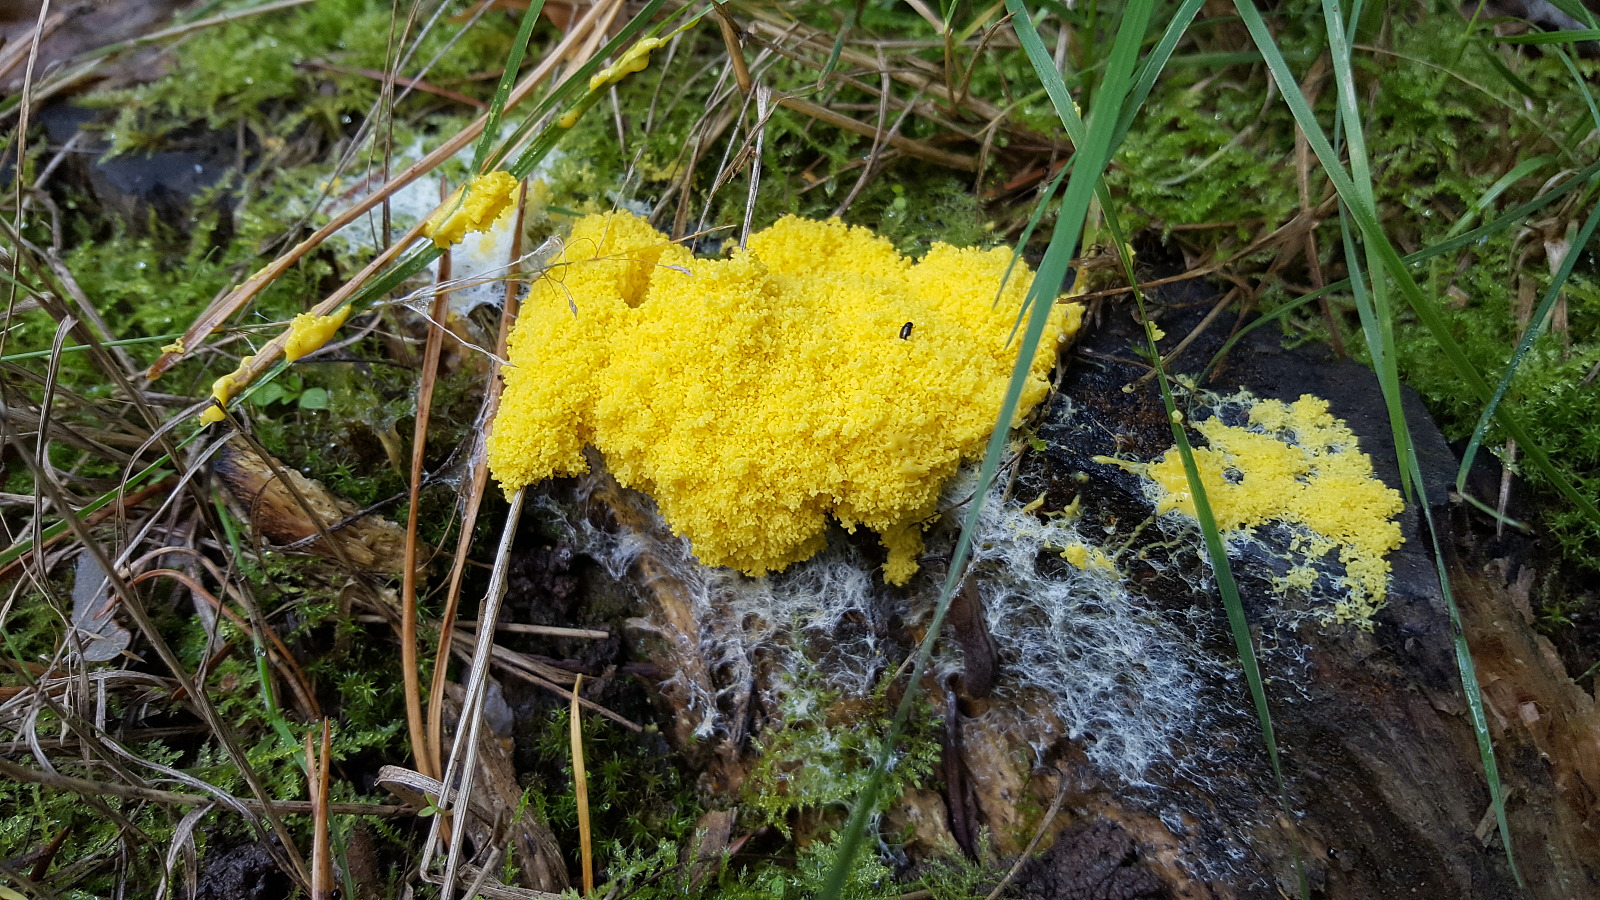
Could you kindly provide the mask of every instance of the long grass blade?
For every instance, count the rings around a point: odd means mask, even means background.
[[[1043,42],[1032,20],[1018,0],[1007,0],[1008,11],[1012,14],[1013,28],[1035,72],[1075,147],[1082,146],[1086,138],[1086,128],[1062,73],[1056,69],[1053,58]],[[1148,97],[1156,79],[1169,61],[1182,35],[1202,7],[1205,0],[1186,0],[1170,20],[1161,38],[1140,66],[1137,78],[1122,111],[1110,144],[1113,154],[1125,137],[1139,109]],[[1071,170],[1075,156],[1059,172],[1044,191],[1018,241],[1002,282],[1002,291],[1031,236],[1048,209],[1059,185]],[[1103,208],[1111,204],[1102,180],[1095,188]],[[1019,310],[1018,328],[1027,309]]]
[[[1408,468],[1402,463],[1410,451],[1410,432],[1404,416],[1393,330],[1394,317],[1389,298],[1387,279],[1383,278],[1374,247],[1362,247],[1372,277],[1370,295],[1357,294],[1368,298],[1366,303],[1358,303],[1369,352],[1385,402],[1396,452],[1396,466],[1401,475],[1401,491],[1409,499],[1413,494]],[[1339,0],[1323,0],[1324,22],[1335,79],[1335,91],[1340,127],[1336,133],[1348,148],[1351,180],[1358,196],[1367,208],[1376,209],[1375,193],[1351,59],[1352,35],[1348,34]],[[1352,286],[1359,286],[1360,279],[1352,268]],[[1357,265],[1354,254],[1346,257],[1351,266]],[[1352,244],[1346,231],[1346,246]]]
[[[1018,359],[981,466],[976,494],[967,511],[926,636],[921,642],[905,693],[839,841],[837,857],[820,894],[826,900],[838,900],[864,840],[867,822],[875,808],[891,758],[912,712],[943,621],[956,590],[963,579],[988,488],[993,483],[1008,442],[1010,427],[1033,355],[1042,337],[1051,305],[1067,275],[1097,185],[1110,158],[1117,119],[1130,88],[1139,51],[1154,5],[1153,0],[1133,0],[1123,14],[1099,92],[1095,94],[1087,137],[1078,150],[1079,161],[1067,183],[1056,228],[1029,293],[1030,315],[1018,352]],[[1019,9],[1020,0],[1010,0]]]
[[[490,150],[499,137],[500,123],[529,42],[543,7],[543,0],[535,0],[527,6],[505,63],[505,67],[490,104],[486,123],[476,146],[472,168],[472,172],[481,172]]]
[[[1466,479],[1496,410],[1508,391],[1524,359],[1541,333],[1584,248],[1588,247],[1600,222],[1600,202],[1597,202],[1551,280],[1526,329],[1492,397],[1485,406],[1463,453],[1456,480],[1457,492],[1466,495],[1465,485]]]
[[[1283,811],[1289,814],[1289,802],[1265,691],[1242,603],[1221,538],[1194,463],[1193,453],[1181,426],[1175,419],[1172,427],[1196,502],[1197,516],[1205,536],[1208,555],[1222,596],[1263,736]],[[1028,16],[1018,14],[1014,20],[1018,37],[1074,143],[1084,140],[1084,127],[1065,83]],[[1182,34],[1203,3],[1191,0],[1178,10],[1152,55],[1147,58],[1132,96],[1118,123],[1114,140],[1119,142]],[[1097,185],[1097,194],[1142,315],[1143,297],[1126,250],[1127,244],[1102,178]],[[1169,417],[1179,414],[1165,373],[1158,364],[1156,370]],[[1297,844],[1295,861],[1302,897],[1309,892]],[[1161,359],[1152,339],[1146,335],[1152,359]]]
[[[570,742],[582,870],[583,897],[593,897],[595,887],[591,823],[588,799],[588,785],[585,766],[579,693],[583,678],[580,673],[575,679],[572,689],[569,717]]]
[[[1588,188],[1600,182],[1600,162],[1595,162],[1542,194],[1511,209],[1485,224],[1410,254],[1402,258],[1405,265],[1414,267],[1481,240],[1487,239],[1523,222],[1536,213],[1580,187]],[[1202,382],[1237,344],[1255,329],[1282,319],[1301,307],[1321,298],[1349,290],[1351,281],[1347,278],[1298,296],[1266,312],[1241,328],[1221,346],[1200,376]]]
[[[1430,505],[1425,502],[1420,504],[1433,552],[1437,576],[1450,621],[1454,654],[1484,772],[1498,829],[1501,835],[1508,865],[1517,884],[1524,887],[1524,881],[1517,866],[1505,808],[1504,793],[1480,687],[1460,612],[1453,593],[1438,530]],[[1407,461],[1414,479],[1421,480],[1421,468],[1414,452]]]
[[[1361,237],[1396,284],[1420,320],[1428,327],[1462,380],[1480,399],[1487,400],[1491,393],[1449,331],[1441,315],[1423,295],[1411,271],[1394,248],[1378,221],[1375,206],[1345,171],[1254,4],[1243,0],[1235,0],[1235,5],[1305,137],[1356,224]],[[1600,511],[1559,473],[1525,431],[1503,408],[1495,410],[1497,420],[1522,444],[1527,444],[1527,457],[1538,465],[1585,514],[1600,522]],[[1487,729],[1474,728],[1496,817],[1504,840],[1508,864],[1519,885],[1522,880],[1515,863],[1511,839],[1505,818],[1503,794],[1494,761],[1494,750]],[[1457,661],[1475,722],[1484,716],[1481,697],[1477,695],[1470,652],[1464,639],[1455,642]],[[1441,589],[1454,621],[1460,620],[1445,578],[1443,561],[1435,552],[1442,580]],[[1400,460],[1411,479],[1420,474],[1413,450]],[[1431,522],[1427,497],[1418,501]],[[1371,273],[1375,284],[1380,273]]]
[[[1177,404],[1153,334],[1145,329],[1145,353],[1151,360],[1172,434],[1182,462],[1219,596],[1222,601],[1259,724],[1278,795],[1280,809],[1288,822],[1294,819],[1258,658],[1254,649],[1253,636],[1227,552],[1185,429],[1181,412]],[[1148,321],[1143,293],[1138,284],[1128,243],[1114,207],[1106,206],[1104,210],[1125,276],[1131,286],[1141,321]],[[1310,890],[1298,835],[1290,833],[1290,838],[1300,897],[1309,900]]]
[[[1293,77],[1258,11],[1246,0],[1234,0],[1241,16],[1279,85],[1279,89],[1340,197],[1347,203],[1363,240],[1375,246],[1379,260],[1421,323],[1428,329],[1463,385],[1473,396],[1486,403],[1493,392],[1471,363],[1439,311],[1423,293],[1409,265],[1395,249],[1383,229],[1372,206],[1363,203]],[[1592,523],[1600,526],[1600,509],[1551,463],[1546,452],[1503,406],[1495,410],[1495,418],[1524,451],[1526,457],[1577,510]]]

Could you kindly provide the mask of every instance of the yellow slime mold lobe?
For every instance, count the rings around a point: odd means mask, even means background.
[[[675,532],[688,538],[701,561],[759,575],[807,558],[822,547],[829,519],[877,532],[888,551],[885,580],[903,585],[916,570],[924,522],[933,515],[940,488],[961,463],[981,456],[1018,351],[1008,338],[1032,276],[1019,267],[995,302],[1011,251],[959,249],[938,243],[920,262],[902,257],[888,241],[861,227],[787,217],[755,235],[729,259],[700,260],[631,214],[609,213],[580,220],[547,274],[531,290],[511,338],[504,398],[489,441],[490,468],[505,489],[514,490],[545,478],[586,472],[583,447],[595,446],[620,482],[650,494]],[[1058,304],[1030,371],[1016,421],[1044,397],[1059,343],[1077,331],[1083,310],[1079,304]],[[900,338],[906,322],[914,322],[914,340]]]
[[[463,188],[459,188],[429,215],[421,233],[438,247],[443,248],[459,243],[468,232],[480,232],[488,230],[498,218],[510,208],[514,200],[518,182],[509,172],[495,171],[476,177]]]

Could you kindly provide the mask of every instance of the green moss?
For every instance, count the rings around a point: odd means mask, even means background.
[[[797,812],[837,813],[848,808],[863,792],[883,735],[887,733],[893,712],[880,689],[867,699],[845,701],[836,693],[806,683],[815,673],[800,674],[801,683],[787,689],[781,701],[782,724],[758,739],[760,757],[744,785],[742,810],[762,824],[770,824],[789,834]],[[881,785],[876,812],[882,812],[908,789],[921,784],[932,774],[940,754],[935,720],[928,708],[922,708],[901,740],[891,774]]]
[[[409,75],[446,48],[462,27],[454,16],[470,5],[458,0],[423,41],[400,42],[397,37],[406,24],[404,11],[378,0],[323,0],[293,10],[246,18],[198,33],[171,51],[168,76],[146,85],[94,95],[92,103],[120,111],[110,133],[114,150],[122,152],[158,146],[163,136],[191,125],[224,132],[247,127],[269,151],[311,127],[327,138],[344,134],[372,108],[382,86],[379,78],[352,70],[384,70],[393,30],[397,45],[415,49],[404,75]],[[506,58],[516,21],[506,14],[490,14],[453,44],[426,75],[430,84],[487,99],[493,89],[496,66]],[[414,91],[399,114],[404,115],[440,104],[437,96]]]
[[[1210,78],[1216,73],[1196,68],[1179,69],[1131,129],[1107,181],[1120,199],[1119,214],[1127,217],[1129,227],[1149,227],[1165,232],[1178,225],[1214,224],[1219,227],[1204,240],[1242,242],[1259,231],[1264,224],[1285,221],[1296,210],[1298,201],[1293,182],[1284,178],[1281,167],[1262,165],[1261,145],[1281,147],[1293,142],[1292,118],[1280,104],[1263,108],[1259,94],[1248,85],[1227,84],[1219,88]]]

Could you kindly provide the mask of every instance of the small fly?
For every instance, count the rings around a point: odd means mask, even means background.
[[[912,333],[914,323],[907,321],[902,327],[899,333],[900,340],[909,340]]]

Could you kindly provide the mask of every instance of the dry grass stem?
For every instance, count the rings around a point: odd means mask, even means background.
[[[321,720],[320,751],[310,731],[305,735],[305,754],[309,801],[312,807],[313,825],[313,841],[311,887],[311,900],[333,900],[337,896],[329,834],[329,808],[330,730],[329,720],[325,718]]]
[[[508,340],[518,307],[518,294],[523,273],[523,224],[526,216],[527,192],[525,185],[519,186],[516,204],[516,225],[513,230],[510,258],[515,261],[508,272],[495,346],[485,387],[485,395],[472,436],[473,445],[467,456],[468,475],[466,492],[462,500],[462,520],[447,582],[445,605],[438,632],[425,726],[427,746],[436,767],[442,758],[443,701],[463,579],[488,479],[484,439],[498,409],[503,383],[498,376],[500,361],[506,357]]]
[[[602,630],[515,623],[499,623],[496,630],[554,637],[593,639],[606,639],[612,635],[609,631]],[[478,623],[470,620],[456,622],[458,627],[468,631],[474,630]]]
[[[460,720],[444,772],[443,783],[458,786],[454,797],[440,804],[441,809],[470,806],[477,766],[476,762],[490,665],[494,649],[492,627],[481,627],[474,646],[471,666],[463,682],[466,689]],[[491,626],[497,622],[507,583],[507,568],[525,497],[525,490],[519,488],[511,497],[489,584],[482,605],[481,620]],[[451,828],[441,891],[444,896],[453,896],[462,870],[465,828]],[[444,824],[443,817],[436,817],[424,848],[421,866],[424,872],[431,870],[433,857]]]
[[[511,672],[546,690],[564,697],[570,694],[570,686],[578,674],[551,666],[499,645],[492,645],[491,663]],[[636,733],[642,733],[645,728],[618,714],[587,699],[580,699],[580,703],[586,708]],[[469,661],[475,659],[472,651],[477,639],[458,634],[454,646],[457,657]]]
[[[428,323],[414,423],[408,492],[408,509],[400,601],[402,618],[401,642],[404,697],[408,731],[418,770],[436,778],[440,773],[438,760],[432,755],[421,705],[418,665],[417,605],[418,547],[417,529],[419,524],[421,487],[424,479],[425,453],[433,399],[443,344],[444,321],[449,311],[450,291],[439,289],[435,294]],[[439,260],[438,281],[446,284],[450,278],[450,254],[444,254]]]
[[[583,679],[581,675],[572,684],[569,720],[572,762],[582,869],[583,897],[593,897],[595,886],[591,826],[588,801],[588,788],[584,760],[579,691]]]
[[[211,804],[221,802],[257,813],[268,813],[276,815],[305,815],[313,812],[312,802],[283,800],[265,803],[253,798],[191,794],[118,783],[94,781],[26,767],[0,757],[0,775],[17,782],[57,787],[90,799],[111,796],[183,807]],[[331,802],[326,806],[331,815],[349,815],[382,818],[399,818],[416,816],[417,808],[410,805]]]

